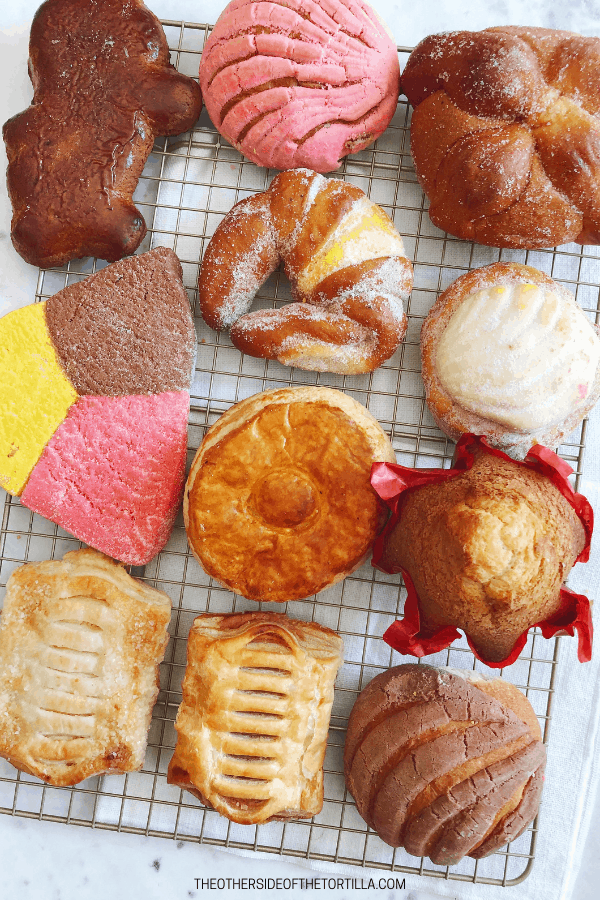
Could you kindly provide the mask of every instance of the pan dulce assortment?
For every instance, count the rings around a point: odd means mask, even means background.
[[[365,0],[232,0],[203,48],[198,83],[174,71],[160,22],[139,0],[45,0],[33,20],[30,44],[31,106],[4,125],[14,248],[27,262],[46,269],[92,254],[112,264],[45,301],[9,313],[0,322],[0,484],[27,506],[90,545],[59,560],[26,564],[11,574],[0,624],[0,754],[18,768],[60,787],[97,774],[141,769],[170,613],[170,598],[127,574],[123,564],[144,565],[165,546],[182,500],[190,550],[215,582],[252,601],[285,602],[313,595],[345,578],[373,554],[373,565],[403,574],[408,594],[403,618],[384,637],[403,654],[422,658],[447,646],[464,631],[477,658],[493,668],[512,664],[536,624],[545,636],[577,632],[580,660],[592,655],[590,601],[564,586],[570,567],[588,559],[593,520],[591,506],[569,485],[570,468],[551,451],[578,426],[600,397],[600,337],[568,290],[532,267],[502,262],[464,274],[438,297],[421,329],[422,372],[428,406],[438,426],[459,444],[449,471],[398,467],[389,438],[367,408],[345,393],[316,385],[264,391],[236,403],[207,431],[184,488],[187,424],[196,341],[179,259],[166,247],[133,256],[147,229],[131,198],[155,137],[192,129],[204,102],[216,129],[254,164],[280,169],[267,190],[244,199],[225,215],[205,251],[199,278],[199,310],[210,328],[227,331],[239,352],[318,372],[369,374],[394,356],[405,336],[413,271],[400,235],[386,212],[350,183],[322,176],[374,141],[389,125],[402,89],[413,106],[411,149],[433,222],[454,236],[499,247],[543,248],[570,241],[600,243],[600,98],[596,78],[600,39],[536,28],[507,27],[426,37],[400,74],[394,41]],[[537,814],[546,755],[536,715],[521,691],[503,679],[410,663],[380,673],[363,689],[350,715],[344,753],[345,778],[360,814],[385,842],[444,866],[487,855],[520,835]],[[324,759],[336,674],[343,660],[343,641],[333,630],[275,613],[201,614],[192,625],[169,780],[239,825],[312,817],[322,808]],[[250,311],[257,290],[281,263],[290,283],[293,301],[279,309]]]

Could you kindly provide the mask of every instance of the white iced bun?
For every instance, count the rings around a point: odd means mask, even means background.
[[[555,446],[575,428],[596,402],[600,391],[600,337],[570,293],[541,272],[519,264],[499,263],[469,273],[458,279],[440,296],[423,325],[422,334],[423,374],[429,407],[439,426],[455,440],[465,431],[486,435],[491,443],[518,456],[523,456],[534,443]]]

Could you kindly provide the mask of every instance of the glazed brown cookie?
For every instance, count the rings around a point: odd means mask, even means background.
[[[89,255],[112,261],[134,252],[145,236],[146,224],[131,199],[156,135],[178,134],[192,127],[201,109],[200,89],[194,80],[178,73],[170,64],[167,42],[159,20],[138,0],[46,0],[35,15],[31,28],[29,70],[35,94],[31,106],[5,123],[3,131],[8,156],[7,185],[13,208],[11,233],[14,246],[27,263],[45,268],[64,264],[70,260]]]

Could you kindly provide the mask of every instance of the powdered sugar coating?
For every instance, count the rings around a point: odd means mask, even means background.
[[[216,329],[230,327],[232,341],[242,352],[307,369],[350,374],[371,371],[391,356],[404,336],[407,325],[403,307],[412,287],[412,268],[405,256],[402,239],[387,214],[357,188],[335,179],[326,179],[304,168],[280,174],[267,191],[242,201],[224,218],[205,252],[199,280],[199,300],[205,322]],[[248,312],[255,292],[283,259],[296,301],[279,310]]]
[[[204,48],[200,66],[200,80],[204,101],[215,127],[246,156],[259,165],[283,169],[307,166],[322,173],[336,169],[345,155],[365,148],[383,132],[394,114],[399,91],[399,68],[396,47],[387,29],[365,0],[289,0],[285,4],[266,0],[233,0],[221,15]]]
[[[571,242],[600,244],[600,96],[597,73],[600,62],[600,39],[549,29],[504,26],[477,32],[455,32],[427,37],[412,53],[402,77],[402,87],[415,108],[411,129],[411,148],[418,178],[430,200],[430,217],[439,228],[464,239],[501,247],[543,248]]]

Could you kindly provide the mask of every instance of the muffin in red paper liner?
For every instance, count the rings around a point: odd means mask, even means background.
[[[573,469],[549,449],[536,444],[522,461],[516,461],[489,445],[484,438],[466,434],[458,442],[452,469],[414,469],[388,463],[373,464],[371,485],[393,512],[387,525],[375,543],[372,565],[388,573],[402,572],[407,591],[403,620],[391,624],[383,639],[399,652],[420,657],[445,649],[463,630],[476,657],[492,668],[513,664],[523,647],[530,627],[539,626],[546,639],[558,633],[578,634],[578,655],[581,662],[591,659],[592,627],[590,601],[562,585],[574,563],[588,561],[594,514],[585,496],[575,492],[567,479]]]

